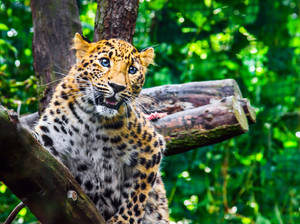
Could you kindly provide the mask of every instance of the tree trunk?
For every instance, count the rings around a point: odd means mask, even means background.
[[[72,224],[76,223],[85,224],[105,224],[104,220],[91,201],[81,189],[79,185],[69,171],[38,143],[28,131],[20,127],[17,120],[10,121],[8,120],[18,116],[8,116],[4,108],[0,106],[0,175],[1,179],[15,195],[19,197],[38,219],[44,224]]]
[[[81,33],[81,25],[79,19],[79,14],[76,0],[54,0],[50,1],[44,0],[31,0],[31,5],[33,24],[34,28],[33,43],[34,69],[40,85],[43,86],[47,85],[44,95],[40,100],[40,112],[46,107],[50,100],[55,87],[57,83],[53,81],[55,80],[63,78],[64,74],[67,74],[71,66],[75,61],[74,53],[72,53],[70,49],[71,45],[71,41],[77,31]]]
[[[139,0],[97,0],[98,5],[97,10],[95,22],[94,37],[94,41],[98,41],[102,39],[119,38],[132,43],[132,41],[135,29],[136,21],[138,12]]]

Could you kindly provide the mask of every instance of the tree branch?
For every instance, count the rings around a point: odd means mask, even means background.
[[[57,223],[72,224],[76,223],[85,224],[95,223],[100,224],[105,224],[104,220],[99,213],[92,202],[82,190],[67,168],[59,162],[35,140],[31,134],[20,126],[17,120],[9,121],[13,116],[9,116],[3,107],[0,106],[0,175],[1,179],[10,189],[17,196],[23,201],[43,224],[50,224]]]

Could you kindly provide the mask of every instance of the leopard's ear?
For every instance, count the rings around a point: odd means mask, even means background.
[[[154,64],[154,59],[155,55],[154,50],[151,46],[150,48],[148,48],[140,52],[140,57],[143,65],[147,67],[150,64]]]
[[[87,52],[90,46],[90,43],[85,40],[79,33],[76,33],[73,39],[73,44],[72,49],[75,49],[76,51],[76,56],[77,60],[81,60],[83,57]]]

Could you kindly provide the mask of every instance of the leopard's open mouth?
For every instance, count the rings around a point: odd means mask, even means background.
[[[105,106],[109,108],[118,110],[121,105],[123,101],[118,101],[115,97],[115,96],[110,97],[106,98],[106,97],[101,96],[96,98],[95,97],[95,101],[96,105],[100,105]]]

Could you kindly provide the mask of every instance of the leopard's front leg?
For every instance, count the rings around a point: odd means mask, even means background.
[[[149,196],[150,190],[151,192],[152,187],[155,182],[157,173],[154,174],[154,168],[151,173],[148,175],[144,173],[140,173],[136,180],[132,189],[127,193],[128,197],[120,207],[118,211],[108,222],[110,224],[116,223],[121,224],[128,223],[133,224],[141,224],[143,220],[145,213],[145,206]],[[146,178],[143,176],[147,176]]]
[[[132,224],[141,224],[143,220],[143,218],[145,214],[145,207],[152,185],[154,182],[156,177],[154,175],[153,177],[148,175],[150,181],[150,177],[152,180],[148,183],[139,177],[137,178],[137,182],[135,182],[134,187],[128,194],[128,199],[126,199],[117,212],[108,222],[110,224],[116,223],[121,224],[129,223]]]
[[[141,138],[137,137],[135,141],[130,141],[132,144],[128,146],[126,152],[120,159],[133,170],[132,177],[127,180],[125,180],[122,194],[125,199],[114,216],[108,220],[109,224],[117,223],[121,224],[125,223],[136,224],[143,223],[143,218],[145,214],[145,207],[151,191],[156,180],[159,170],[159,168],[165,146],[165,144],[162,136],[156,133],[152,126],[144,130],[139,131]]]

